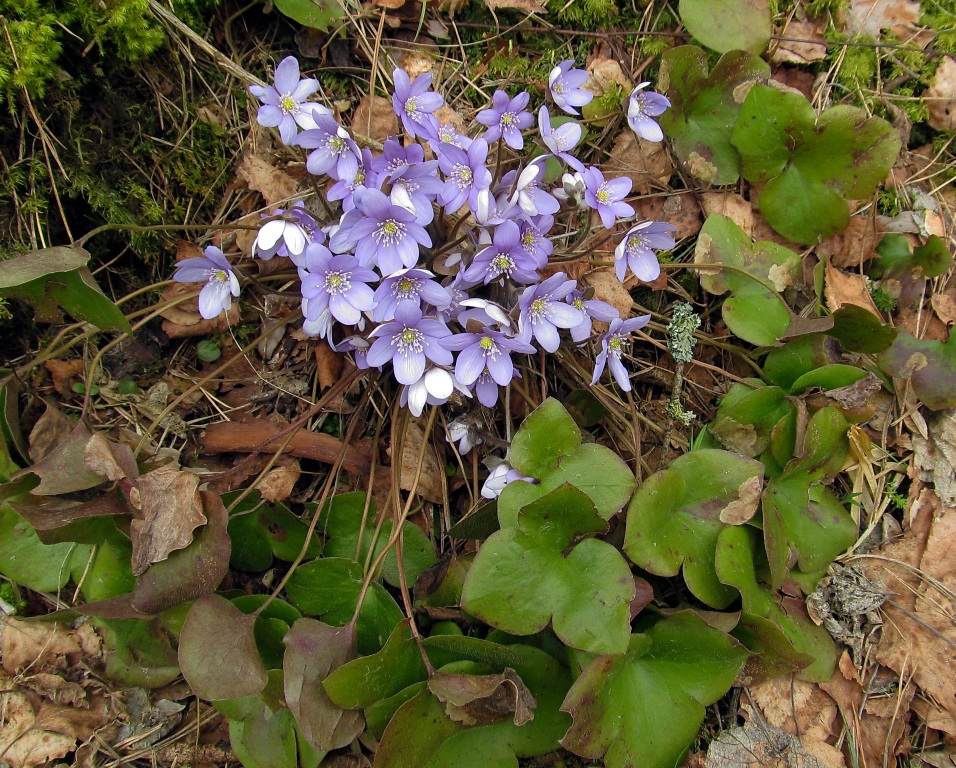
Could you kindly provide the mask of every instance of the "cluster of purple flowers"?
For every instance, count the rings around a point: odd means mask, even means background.
[[[327,108],[306,100],[319,89],[316,80],[299,78],[298,63],[291,57],[279,63],[273,86],[249,89],[261,100],[258,119],[263,126],[277,127],[284,143],[308,150],[307,171],[332,179],[326,198],[341,203],[341,218],[323,226],[300,203],[273,213],[262,226],[252,249],[256,258],[289,257],[300,276],[305,333],[327,339],[336,349],[353,352],[358,367],[391,368],[403,389],[401,399],[417,416],[427,404],[441,404],[457,392],[493,407],[501,389],[519,375],[513,356],[557,351],[565,333],[575,345],[590,339],[594,320],[612,324],[599,343],[595,382],[607,364],[621,389],[631,388],[621,357],[630,331],[642,327],[648,318],[622,320],[614,307],[586,295],[563,271],[542,279],[554,246],[549,235],[562,212],[595,210],[606,229],[635,214],[626,200],[632,186],[628,178],[605,179],[599,168],[586,166],[571,153],[582,139],[582,125],[567,117],[554,122],[547,106],[529,111],[530,94],[495,92],[491,106],[476,115],[485,132],[471,138],[435,117],[444,99],[432,89],[430,73],[411,79],[403,69],[395,69],[392,103],[405,135],[405,143],[390,137],[379,154],[360,148]],[[674,248],[671,224],[640,221],[625,234],[615,253],[616,274],[623,280],[628,270],[645,281],[660,273],[655,250]],[[221,254],[206,254],[210,263],[182,265],[177,280],[208,280],[201,299],[204,316],[226,306],[238,292],[233,271]],[[568,60],[555,67],[548,80],[554,106],[573,116],[592,96],[582,88],[589,75]],[[645,82],[633,92],[628,109],[628,124],[645,139],[662,139],[654,119],[669,105],[663,96],[644,90]],[[529,160],[518,155],[536,122],[541,153]],[[493,163],[498,179],[487,162],[494,144],[515,150],[514,160]],[[438,211],[455,221],[456,244],[433,241],[449,229],[435,218]],[[569,169],[555,189],[548,184],[549,160]]]

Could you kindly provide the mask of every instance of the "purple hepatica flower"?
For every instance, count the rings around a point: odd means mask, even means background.
[[[431,239],[423,227],[416,223],[414,214],[403,208],[392,204],[389,198],[379,190],[369,189],[362,195],[356,206],[366,217],[353,225],[348,235],[348,242],[355,244],[355,254],[361,264],[377,264],[382,274],[389,275],[401,269],[414,266],[419,259],[419,246],[431,246]]]
[[[214,246],[209,246],[204,249],[204,256],[185,259],[179,262],[172,279],[182,282],[206,282],[200,291],[198,303],[200,315],[206,319],[216,318],[222,311],[230,309],[233,296],[238,297],[240,293],[240,285],[231,265],[220,249]]]
[[[371,318],[377,322],[394,320],[398,306],[405,301],[413,302],[416,307],[421,307],[423,301],[441,311],[452,303],[452,297],[449,291],[432,279],[434,275],[430,271],[422,269],[410,269],[399,271],[383,280],[374,293],[374,298],[377,303]]]
[[[592,321],[596,320],[608,323],[620,316],[619,310],[606,302],[596,299],[585,299],[583,291],[575,290],[567,299],[569,304],[585,314],[584,320],[578,325],[571,328],[570,332],[572,339],[575,343],[581,343],[591,335],[592,329]]]
[[[549,215],[557,212],[561,208],[558,200],[545,190],[539,187],[538,182],[544,175],[546,168],[543,157],[530,163],[523,169],[515,182],[516,171],[509,172],[502,177],[499,188],[509,188],[514,186],[515,190],[509,202],[509,207],[517,206],[524,213],[529,216]]]
[[[273,218],[261,227],[252,246],[252,254],[264,260],[270,260],[274,255],[288,256],[295,260],[303,254],[307,245],[312,242],[323,242],[325,237],[314,218],[305,210],[302,202],[298,201],[289,210],[278,209],[272,214],[283,218]]]
[[[580,124],[572,121],[566,122],[556,128],[552,128],[550,115],[546,106],[542,106],[539,111],[538,122],[540,134],[545,147],[556,157],[577,171],[585,171],[585,166],[579,160],[569,153],[580,141],[582,134],[582,128]]]
[[[660,270],[658,259],[652,249],[669,250],[675,247],[675,241],[669,233],[675,231],[676,227],[668,223],[647,221],[638,224],[631,228],[615,250],[615,269],[618,279],[623,283],[628,266],[637,278],[645,282],[651,282],[659,276]]]
[[[601,171],[595,167],[589,167],[581,174],[586,186],[585,199],[588,206],[598,211],[604,228],[611,229],[614,225],[617,217],[634,216],[634,208],[621,200],[631,191],[632,181],[626,177],[620,177],[606,181]]]
[[[488,152],[488,143],[482,139],[475,139],[466,151],[452,145],[442,147],[439,156],[440,167],[446,178],[445,185],[439,197],[439,201],[449,213],[455,212],[467,201],[472,209],[477,208],[477,196],[480,191],[491,187],[492,175],[485,165]]]
[[[438,123],[432,114],[444,104],[442,96],[428,90],[432,82],[432,75],[428,73],[421,74],[411,82],[408,75],[402,68],[396,68],[392,74],[395,88],[392,100],[394,110],[401,120],[406,133],[411,137],[422,135],[429,138],[437,134]]]
[[[439,365],[448,366],[453,362],[453,354],[439,343],[440,339],[451,335],[451,331],[440,320],[423,318],[421,310],[411,302],[403,302],[398,305],[394,321],[380,325],[370,335],[377,337],[368,351],[367,360],[370,366],[379,368],[389,361],[393,364],[396,379],[400,384],[412,385],[420,380],[425,370],[426,358]]]
[[[554,217],[550,215],[540,215],[535,222],[527,216],[521,216],[516,219],[520,232],[521,249],[532,258],[537,268],[542,268],[547,264],[548,258],[553,252],[553,242],[546,236],[553,226]]]
[[[316,128],[303,131],[295,140],[295,144],[301,147],[314,150],[307,159],[306,168],[313,175],[327,174],[336,180],[347,179],[354,179],[358,169],[361,152],[346,130],[337,124],[331,116],[321,115],[315,118]]]
[[[507,386],[511,381],[515,373],[511,356],[512,352],[533,353],[536,349],[531,345],[516,338],[510,338],[499,332],[486,327],[479,333],[459,333],[441,340],[441,344],[448,349],[459,351],[455,369],[456,378],[467,387],[474,383],[486,369],[497,385]]]
[[[412,166],[406,166],[399,175],[393,177],[389,194],[391,202],[415,214],[417,223],[423,226],[429,225],[434,217],[433,202],[444,188],[444,183],[436,176],[437,161],[429,161]]]
[[[327,191],[327,199],[331,201],[341,200],[343,212],[347,212],[355,208],[354,193],[361,186],[372,188],[376,186],[377,175],[372,169],[373,156],[370,150],[366,148],[361,150],[360,157],[355,173],[351,178],[341,178]]]
[[[611,321],[609,329],[601,338],[601,351],[595,359],[595,367],[591,384],[595,385],[607,364],[614,378],[623,391],[631,391],[629,375],[620,358],[626,350],[630,333],[645,326],[650,321],[650,315],[644,315],[639,317],[623,320],[617,318]]]
[[[593,94],[581,88],[589,78],[588,71],[573,68],[574,60],[565,60],[553,68],[549,76],[549,88],[556,105],[567,113],[577,115],[578,111],[574,107],[586,106],[593,98]]]
[[[361,336],[354,335],[345,338],[337,344],[329,344],[337,352],[352,352],[355,365],[358,370],[365,370],[369,368],[367,360],[367,353],[370,346],[369,342]]]
[[[672,104],[666,97],[653,91],[642,91],[650,82],[643,82],[636,87],[629,98],[627,116],[628,124],[637,135],[649,141],[660,142],[663,138],[663,133],[659,125],[653,118],[660,116]]]
[[[480,281],[487,284],[502,277],[510,278],[516,282],[528,284],[537,282],[540,278],[535,270],[536,262],[522,247],[520,227],[514,222],[509,220],[504,222],[495,229],[492,244],[487,246],[477,253],[471,264],[465,271],[463,277],[464,281]]]
[[[519,300],[519,338],[529,343],[533,336],[547,352],[554,353],[561,343],[557,328],[573,328],[582,322],[584,313],[563,301],[576,287],[575,281],[568,279],[566,274],[562,272],[551,276],[541,283],[527,288],[523,292]]]
[[[480,123],[489,127],[483,137],[489,144],[503,137],[506,144],[516,150],[522,149],[524,145],[524,139],[520,131],[531,126],[534,120],[530,112],[523,111],[530,99],[530,95],[523,91],[512,99],[504,91],[498,90],[493,96],[493,108],[480,111],[476,119]]]
[[[299,268],[302,296],[309,300],[307,318],[315,320],[327,306],[334,319],[346,325],[356,325],[361,319],[362,313],[372,311],[375,306],[372,289],[366,284],[375,281],[379,278],[372,270],[361,267],[353,256],[345,254],[333,256],[325,246],[314,244],[305,249],[305,266]]]
[[[373,159],[373,167],[378,174],[385,176],[390,180],[395,176],[399,175],[410,166],[416,165],[424,161],[424,149],[421,145],[414,143],[404,146],[394,137],[385,140],[382,153]]]
[[[438,154],[442,146],[449,144],[465,150],[470,146],[472,139],[465,135],[458,132],[457,128],[450,124],[440,123],[438,127],[436,137],[429,139],[429,143],[433,151]]]
[[[307,104],[303,101],[319,89],[319,81],[309,78],[300,80],[298,61],[291,56],[284,59],[276,68],[273,86],[250,86],[249,91],[263,103],[258,112],[257,121],[265,127],[278,127],[282,141],[287,145],[292,143],[297,133],[297,124],[306,129],[315,127],[314,116],[316,109],[329,113],[329,109],[317,104]]]
[[[447,402],[456,389],[464,396],[470,397],[471,393],[450,373],[443,368],[437,367],[430,367],[417,382],[402,388],[400,399],[400,405],[409,407],[410,412],[417,418],[422,414],[425,404],[434,405],[441,405]]]
[[[523,481],[533,483],[538,482],[533,478],[524,476],[518,471],[512,468],[507,463],[502,462],[492,470],[488,477],[485,481],[481,490],[482,497],[489,499],[494,499],[498,498],[505,487],[512,482],[517,481]]]

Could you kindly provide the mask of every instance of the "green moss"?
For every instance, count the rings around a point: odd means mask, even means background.
[[[803,6],[809,16],[813,18],[837,17],[842,10],[846,8],[848,4],[848,0],[808,0]]]
[[[548,11],[562,26],[575,30],[594,31],[600,28],[616,22],[619,16],[617,4],[612,0],[550,0],[547,4]]]
[[[870,294],[876,307],[882,311],[890,312],[896,309],[897,305],[896,299],[879,287],[874,285],[870,290]]]

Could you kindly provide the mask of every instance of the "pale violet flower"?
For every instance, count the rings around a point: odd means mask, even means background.
[[[501,138],[512,148],[518,150],[523,149],[524,141],[521,131],[531,126],[534,121],[532,114],[525,110],[531,96],[524,90],[511,99],[504,91],[499,90],[494,93],[491,108],[480,111],[476,118],[478,122],[489,127],[483,137],[489,144]]]
[[[576,281],[567,278],[566,273],[560,272],[548,278],[541,283],[524,289],[519,300],[519,337],[522,341],[530,342],[533,336],[547,352],[554,353],[560,345],[559,328],[572,328],[580,324],[584,318],[584,312],[568,304],[563,300],[576,289]]]
[[[392,362],[396,380],[402,384],[410,385],[420,381],[425,371],[427,359],[440,366],[450,366],[453,361],[453,354],[440,344],[440,340],[452,333],[442,321],[423,317],[421,310],[412,302],[401,302],[397,308],[394,320],[377,327],[371,334],[375,339],[367,353],[368,365],[380,368],[388,362]]]
[[[610,229],[614,226],[616,218],[634,216],[634,208],[623,201],[632,188],[632,180],[626,177],[619,177],[605,181],[602,171],[595,167],[589,167],[581,174],[586,186],[585,200],[589,207],[596,209],[605,228]]]
[[[214,246],[209,246],[204,249],[204,256],[185,259],[177,263],[177,269],[172,278],[180,282],[206,282],[200,291],[198,303],[200,315],[205,319],[214,319],[224,310],[231,309],[232,298],[240,296],[240,287],[238,279],[234,273],[232,267],[220,249]]]
[[[438,134],[439,124],[433,113],[444,104],[442,96],[429,90],[432,82],[432,73],[425,73],[418,76],[412,82],[404,69],[397,68],[393,71],[394,91],[392,99],[394,111],[399,117],[407,134],[411,137],[421,135],[427,138],[435,138]]]
[[[629,98],[627,117],[628,124],[637,135],[649,141],[658,142],[663,141],[663,133],[659,125],[653,118],[658,117],[671,105],[669,100],[664,96],[653,91],[643,91],[651,83],[643,82],[636,87]]]
[[[564,60],[552,69],[549,75],[549,89],[556,105],[567,113],[577,115],[578,111],[574,108],[588,104],[593,98],[593,94],[581,88],[589,78],[588,71],[574,68],[574,60]]]
[[[579,143],[583,130],[580,124],[573,121],[566,122],[555,128],[552,128],[550,115],[546,106],[542,106],[539,111],[538,122],[540,135],[544,144],[551,154],[579,172],[585,170],[585,166],[569,152]]]
[[[335,319],[346,326],[359,324],[363,312],[371,312],[375,307],[373,292],[368,283],[378,281],[378,275],[371,270],[360,266],[354,256],[346,254],[333,256],[327,248],[318,244],[312,244],[305,250],[304,263],[299,269],[302,296],[309,300],[305,314],[307,319],[316,319],[327,307]]]
[[[675,247],[675,242],[670,233],[677,229],[670,223],[646,221],[632,227],[615,250],[615,271],[619,281],[624,282],[627,266],[636,277],[644,282],[651,282],[660,275],[660,266],[654,250],[669,250]]]
[[[630,333],[646,326],[650,319],[651,315],[644,315],[639,317],[623,320],[616,318],[611,321],[609,329],[601,338],[601,351],[595,359],[595,367],[591,384],[596,384],[604,370],[605,366],[609,368],[616,382],[623,391],[630,391],[631,387],[628,373],[621,359],[628,348]]]
[[[249,91],[263,102],[258,111],[257,122],[266,127],[278,127],[282,141],[286,144],[291,144],[297,135],[297,126],[307,129],[315,128],[315,114],[331,114],[330,110],[322,105],[304,101],[319,89],[319,82],[313,78],[300,79],[298,62],[295,57],[289,56],[281,61],[275,70],[274,86],[250,86]]]
[[[400,396],[400,406],[407,406],[412,414],[417,418],[422,414],[425,405],[441,405],[447,402],[456,390],[463,396],[471,397],[471,393],[457,381],[454,375],[443,368],[437,367],[431,367],[413,384],[403,387]]]
[[[482,486],[481,493],[482,497],[488,499],[495,499],[499,497],[506,486],[514,481],[536,482],[534,478],[524,476],[505,462],[502,462],[493,468]]]

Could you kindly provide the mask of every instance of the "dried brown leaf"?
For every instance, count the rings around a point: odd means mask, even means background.
[[[443,498],[442,485],[443,468],[430,442],[424,446],[424,456],[420,475],[417,484],[415,483],[419,462],[419,456],[422,450],[424,437],[422,428],[413,421],[409,420],[403,438],[400,471],[400,487],[407,491],[414,487],[417,494],[432,502],[441,503]]]
[[[927,90],[922,97],[926,103],[929,111],[928,122],[932,128],[942,131],[951,131],[956,129],[956,62],[950,56],[944,56]]]
[[[322,340],[314,347],[318,381],[321,391],[329,388],[340,380],[343,372],[346,355],[332,349],[326,341]]]
[[[29,456],[34,462],[38,462],[47,456],[55,448],[66,440],[77,424],[51,403],[47,401],[45,411],[35,425],[29,436]]]
[[[85,624],[74,630],[56,623],[22,621],[8,616],[1,625],[0,646],[4,671],[10,675],[26,672],[38,673],[46,671],[55,672],[74,668],[83,661],[98,658],[101,652],[101,644],[91,625]]]
[[[665,144],[661,142],[650,142],[638,136],[631,130],[625,130],[617,137],[607,160],[603,167],[605,175],[609,177],[623,176],[631,179],[633,186],[632,192],[638,194],[647,194],[664,186],[674,172],[674,167]]]
[[[238,169],[238,175],[247,183],[249,187],[263,196],[267,206],[271,206],[291,198],[296,194],[297,184],[295,179],[285,172],[276,168],[272,164],[261,158],[251,154],[246,154],[243,158]]]
[[[263,499],[272,502],[283,501],[289,497],[301,475],[301,469],[298,461],[294,460],[287,464],[271,469],[256,486]]]
[[[134,478],[138,476],[136,461],[131,448],[127,445],[109,440],[104,433],[99,432],[94,434],[86,446],[84,452],[84,462],[87,468],[92,472],[114,482],[124,478]]]
[[[778,44],[771,57],[772,61],[777,64],[784,63],[807,64],[823,60],[827,53],[826,39],[821,28],[820,24],[807,21],[791,21],[784,29]]]
[[[862,275],[843,272],[832,265],[827,261],[825,269],[825,297],[827,306],[830,311],[835,311],[845,304],[856,305],[868,310],[882,322],[882,318],[867,290],[865,282]]]
[[[629,292],[617,278],[616,274],[611,270],[602,268],[586,273],[583,278],[584,283],[594,289],[594,298],[606,302],[616,309],[622,318],[630,317],[633,301]]]
[[[725,216],[735,223],[749,236],[753,237],[754,223],[754,213],[751,203],[737,193],[731,192],[706,192],[701,195],[701,202],[706,216],[716,213]]]
[[[428,680],[428,688],[445,706],[446,713],[451,720],[467,726],[481,726],[499,722],[507,718],[512,719],[516,727],[532,721],[536,701],[514,669],[506,668],[502,674],[478,675],[436,673]]]
[[[915,0],[851,0],[847,13],[849,31],[853,34],[862,34],[879,40],[881,29],[892,29],[902,26],[904,33],[907,25],[914,25],[918,23],[920,15],[920,4]]]
[[[382,143],[389,137],[397,135],[398,131],[398,120],[390,99],[382,96],[374,95],[366,95],[357,105],[351,122],[351,126],[358,140],[364,137]],[[376,4],[385,7],[395,8],[404,5],[405,0],[376,0]],[[399,5],[384,5],[385,2],[397,2]]]
[[[72,389],[73,385],[79,381],[85,372],[85,361],[80,359],[74,360],[61,360],[51,359],[44,362],[44,367],[50,372],[55,390],[63,397],[68,397],[73,394]]]
[[[196,475],[168,466],[146,473],[135,482],[135,492],[130,494],[130,502],[141,510],[143,519],[130,522],[130,536],[132,547],[131,563],[134,575],[140,575],[152,564],[166,560],[173,551],[185,548],[193,541],[193,530],[207,522],[198,488],[199,480]]]
[[[755,476],[742,483],[738,489],[738,496],[719,512],[719,519],[723,522],[730,525],[740,525],[750,520],[756,512],[761,493],[762,485],[761,477]]]
[[[57,495],[90,489],[104,482],[104,477],[90,471],[84,464],[84,453],[87,445],[92,438],[92,434],[83,423],[77,423],[71,432],[61,439],[42,459],[31,466],[14,473],[13,478],[32,473],[40,478],[40,482],[31,492],[35,495]]]

